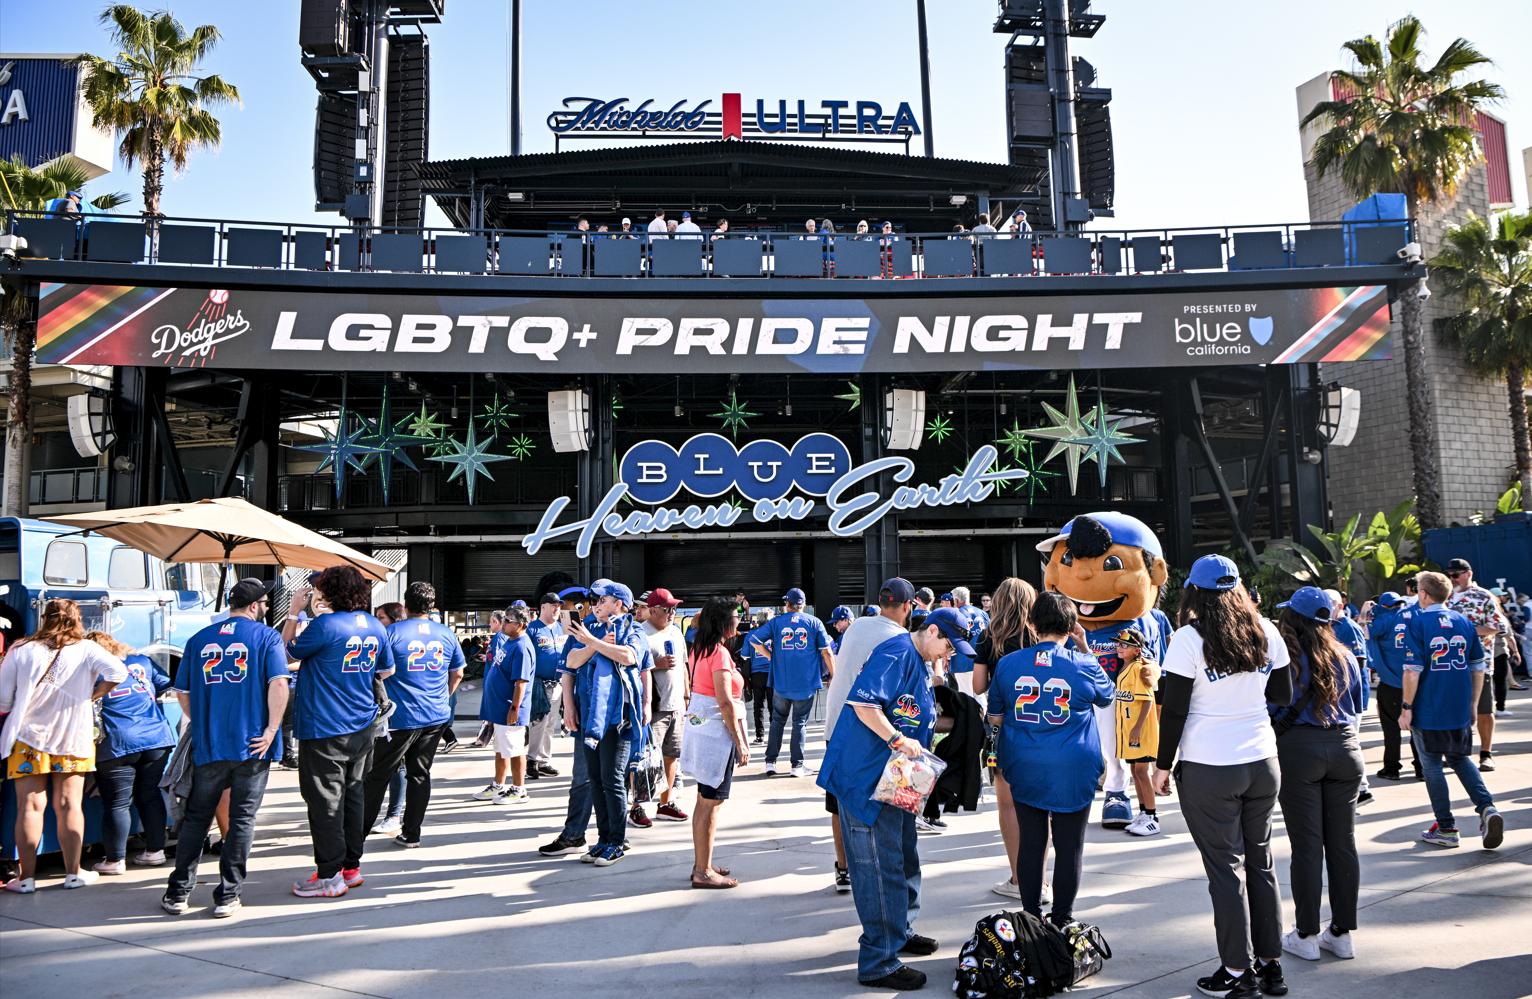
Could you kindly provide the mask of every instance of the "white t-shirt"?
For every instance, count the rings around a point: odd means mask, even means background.
[[[885,641],[906,631],[902,626],[880,615],[856,618],[843,634],[839,651],[835,656],[835,670],[826,695],[825,739],[828,743],[854,682],[874,650]]]
[[[676,663],[668,670],[654,670],[650,672],[654,689],[654,701],[657,712],[685,711],[685,694],[681,677],[686,669],[687,653],[683,634],[674,622],[663,629],[656,630],[646,621],[643,630],[652,654],[656,658],[667,654],[665,647],[667,641],[671,642],[671,653]]]
[[[1201,635],[1189,624],[1173,633],[1162,668],[1165,673],[1189,677],[1193,682],[1189,711],[1179,746],[1179,756],[1182,761],[1224,766],[1253,762],[1277,756],[1276,740],[1267,710],[1265,690],[1270,670],[1284,668],[1289,664],[1289,652],[1275,625],[1263,618],[1260,623],[1265,634],[1267,667],[1255,673],[1219,674],[1210,670],[1204,658],[1204,643]]]
[[[668,236],[668,226],[667,221],[663,218],[657,218],[648,223],[647,231],[652,234],[659,234]]]
[[[688,220],[683,220],[677,225],[676,234],[698,234],[690,237],[700,239],[700,228],[695,222]]]
[[[12,648],[0,665],[0,712],[10,712],[0,736],[0,757],[8,757],[17,741],[48,754],[82,757],[92,756],[94,722],[91,694],[98,679],[116,685],[129,675],[125,663],[88,639],[66,646],[57,653],[42,642],[30,641]]]

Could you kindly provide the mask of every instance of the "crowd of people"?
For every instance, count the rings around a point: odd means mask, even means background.
[[[1369,792],[1357,731],[1375,695],[1385,754],[1374,780],[1403,781],[1402,744],[1407,740],[1435,820],[1419,837],[1432,847],[1459,847],[1462,833],[1445,773],[1452,769],[1474,807],[1482,847],[1498,847],[1506,825],[1480,773],[1494,768],[1494,721],[1525,668],[1529,602],[1480,588],[1461,558],[1351,612],[1340,593],[1303,586],[1266,619],[1230,559],[1206,555],[1189,568],[1174,623],[1157,609],[1129,624],[1099,625],[1092,606],[1011,577],[977,600],[962,586],[940,594],[894,577],[861,609],[838,605],[821,621],[796,586],[767,614],[753,614],[744,591],[711,597],[683,621],[680,599],[663,587],[637,595],[620,581],[546,578],[536,599],[497,611],[482,650],[481,743],[494,746],[491,780],[475,799],[514,806],[529,799],[528,783],[557,776],[552,743],[559,730],[575,741],[564,826],[538,853],[611,868],[630,853],[630,827],[691,821],[693,889],[731,890],[740,880],[713,855],[736,770],[760,756],[767,775],[810,778],[807,720],[817,702],[825,708],[825,753],[816,777],[832,827],[835,891],[851,893],[861,925],[857,980],[880,988],[919,989],[926,979],[903,958],[937,953],[939,942],[915,931],[921,896],[920,836],[943,831],[942,808],[904,810],[875,794],[891,758],[947,750],[946,811],[987,771],[1009,873],[992,888],[1067,933],[1076,930],[1090,809],[1103,790],[1102,825],[1141,837],[1161,832],[1157,800],[1174,793],[1209,880],[1220,965],[1196,983],[1203,994],[1240,998],[1287,993],[1280,958],[1355,957],[1360,875],[1354,812]],[[211,828],[220,829],[212,917],[235,914],[272,765],[295,759],[315,867],[290,890],[301,898],[338,898],[361,886],[369,833],[391,833],[398,849],[418,848],[425,834],[435,756],[451,729],[468,659],[425,582],[410,583],[402,603],[370,609],[371,586],[352,567],[318,572],[292,599],[279,629],[268,625],[273,583],[244,578],[230,589],[228,613],[192,638],[174,676],[102,632],[86,633],[73,600],[49,600],[36,630],[0,662],[0,749],[17,790],[20,869],[5,890],[31,894],[50,789],[67,889],[166,860],[167,829],[176,826],[173,866],[159,904],[173,916],[188,912]],[[1272,816],[1279,805],[1290,842],[1294,924],[1286,933],[1271,850]],[[92,773],[102,801],[104,860],[82,870],[86,776]],[[1083,526],[1043,542],[1090,558]],[[186,722],[180,734],[167,723],[159,697],[173,690]],[[131,807],[143,824],[142,849],[128,855]],[[697,788],[689,814],[678,794],[684,774]]]
[[[683,211],[675,219],[667,209],[656,208],[650,221],[641,229],[637,229],[631,217],[622,217],[615,230],[610,223],[592,223],[588,216],[578,216],[573,227],[574,235],[589,239],[694,239],[757,238],[762,234],[789,235],[772,230],[732,230],[729,219],[719,217],[710,233],[705,233],[690,211]],[[882,221],[874,232],[873,224],[866,219],[857,220],[849,231],[841,232],[830,218],[811,218],[805,220],[798,238],[831,241],[838,237],[855,239],[902,238],[893,221]],[[993,224],[989,212],[979,213],[972,229],[960,224],[954,227],[954,234],[977,238],[1018,238],[1031,237],[1033,230],[1025,210],[1018,207],[1008,218],[994,220],[1003,224],[1003,229]]]

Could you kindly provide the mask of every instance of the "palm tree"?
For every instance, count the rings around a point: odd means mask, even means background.
[[[1318,104],[1303,118],[1303,126],[1322,119],[1326,129],[1316,140],[1310,160],[1320,177],[1335,169],[1348,189],[1359,199],[1380,192],[1404,193],[1411,219],[1418,219],[1421,209],[1449,199],[1481,155],[1473,127],[1477,109],[1504,96],[1501,86],[1483,80],[1459,81],[1460,76],[1490,61],[1465,39],[1454,39],[1432,65],[1423,65],[1421,46],[1425,32],[1420,20],[1409,15],[1390,27],[1385,45],[1371,35],[1344,43],[1359,65],[1355,71],[1333,71],[1331,79],[1347,96]],[[1408,291],[1400,299],[1413,472],[1418,517],[1426,529],[1441,523],[1440,477],[1434,459],[1435,420],[1425,373],[1423,301]]]
[[[1490,223],[1476,215],[1445,233],[1445,248],[1429,263],[1445,290],[1458,296],[1463,310],[1445,319],[1443,326],[1459,343],[1470,368],[1483,375],[1502,377],[1506,380],[1517,470],[1524,509],[1532,500],[1532,444],[1529,440],[1526,388],[1527,371],[1532,365],[1532,213],[1500,215],[1492,231]]]
[[[114,130],[121,138],[118,155],[129,165],[142,164],[145,214],[159,216],[166,158],[179,170],[185,170],[191,152],[200,147],[215,148],[221,140],[221,125],[208,106],[239,101],[238,89],[215,74],[197,77],[194,70],[221,37],[216,26],[202,25],[189,32],[167,11],[147,14],[131,6],[122,4],[107,7],[100,19],[112,27],[113,40],[120,50],[114,61],[86,54],[78,59],[85,68],[83,90],[97,128]]]
[[[30,406],[31,369],[36,333],[29,295],[21,284],[6,283],[0,305],[0,335],[12,353],[6,431],[4,490],[0,505],[3,515],[18,516],[25,511],[26,487],[23,474],[30,445],[32,418]],[[88,175],[82,165],[70,157],[63,157],[34,170],[26,166],[19,154],[8,161],[0,159],[0,208],[41,213],[51,200],[62,197],[70,190],[83,191]],[[117,193],[92,198],[91,205],[108,212],[128,201],[127,194]]]

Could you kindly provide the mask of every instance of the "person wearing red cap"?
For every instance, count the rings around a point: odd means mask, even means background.
[[[660,748],[665,774],[665,784],[659,795],[656,818],[669,821],[685,821],[689,816],[672,800],[681,750],[681,734],[679,723],[690,696],[687,670],[675,668],[686,663],[686,647],[683,634],[673,621],[680,600],[664,588],[655,588],[646,596],[648,615],[642,629],[654,659],[652,694],[651,739]]]

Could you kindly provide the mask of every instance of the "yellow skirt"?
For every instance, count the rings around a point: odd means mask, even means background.
[[[7,762],[7,774],[10,779],[51,774],[84,774],[95,771],[94,745],[89,756],[83,757],[50,754],[33,748],[18,740]]]

